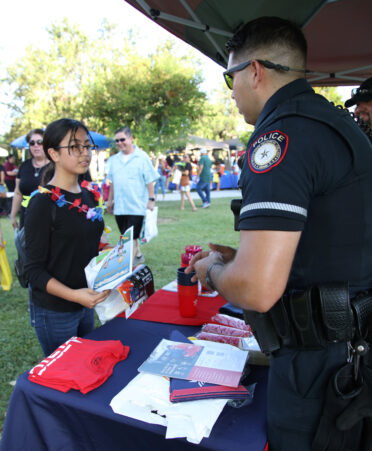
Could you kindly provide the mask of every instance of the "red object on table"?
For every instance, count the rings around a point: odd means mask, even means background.
[[[173,324],[198,326],[210,322],[211,317],[219,311],[219,308],[227,302],[225,299],[218,295],[215,297],[208,297],[198,296],[197,313],[195,317],[189,318],[181,317],[178,304],[178,293],[160,289],[151,296],[131,315],[129,319],[133,319],[156,322]],[[125,316],[125,312],[117,316]]]

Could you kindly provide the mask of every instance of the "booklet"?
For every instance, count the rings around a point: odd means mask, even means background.
[[[198,344],[185,343],[162,339],[158,346],[154,349],[147,360],[139,367],[138,371],[150,373],[170,377],[205,382],[232,387],[238,387],[246,361],[249,353],[226,344],[216,343],[208,347]]]
[[[112,249],[102,252],[97,256],[92,259],[85,269],[88,286],[96,291],[101,292],[107,289],[112,289],[117,287],[128,275],[132,273],[133,231],[133,227],[129,227],[120,238],[116,246]]]

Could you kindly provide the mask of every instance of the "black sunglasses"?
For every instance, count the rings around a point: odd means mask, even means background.
[[[247,61],[237,65],[223,72],[223,76],[227,86],[231,91],[233,88],[233,78],[231,74],[245,69],[247,67],[255,60],[253,59]],[[293,69],[287,66],[284,66],[280,64],[276,64],[271,62],[267,60],[256,59],[257,63],[258,62],[268,69],[272,69],[284,71],[289,71],[306,72],[301,69]]]
[[[372,94],[372,89],[361,88],[359,87],[357,88],[353,88],[351,91],[351,96],[353,97],[357,95],[358,94],[362,94],[360,95],[367,94]]]
[[[126,140],[126,138],[122,138],[118,139],[115,139],[116,144],[117,143],[121,142],[125,142]]]
[[[29,145],[32,146],[36,145],[34,144],[42,145],[43,141],[40,139],[39,139],[35,141],[33,140],[29,141]]]

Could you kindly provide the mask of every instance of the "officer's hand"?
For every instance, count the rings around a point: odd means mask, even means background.
[[[224,263],[227,263],[233,260],[235,257],[237,250],[231,247],[212,243],[208,243],[208,245],[212,251],[217,252],[221,255],[222,258]]]
[[[206,273],[209,266],[211,264],[214,262],[223,262],[222,256],[218,252],[210,251],[202,251],[194,256],[192,260],[190,261],[189,266],[185,269],[185,273],[189,273],[195,270],[196,275],[192,277],[192,281],[200,280],[203,286],[208,286],[206,279]]]
[[[189,265],[185,270],[185,273],[189,274],[190,273],[194,271],[195,271],[195,266],[194,266],[196,262],[209,256],[209,255],[211,251],[201,251],[194,255],[194,257],[190,260]]]

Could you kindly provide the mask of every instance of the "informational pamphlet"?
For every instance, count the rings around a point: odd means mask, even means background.
[[[128,275],[132,273],[133,231],[133,227],[129,227],[122,236],[121,234],[118,244],[112,249],[101,252],[98,256],[91,260],[85,270],[88,286],[96,291],[101,292],[108,289],[116,288]]]
[[[154,350],[146,361],[140,366],[139,371],[175,378],[205,382],[234,387],[238,386],[241,378],[244,366],[248,356],[248,352],[233,347],[229,345],[218,343],[208,344],[208,346],[178,342],[163,339]]]

